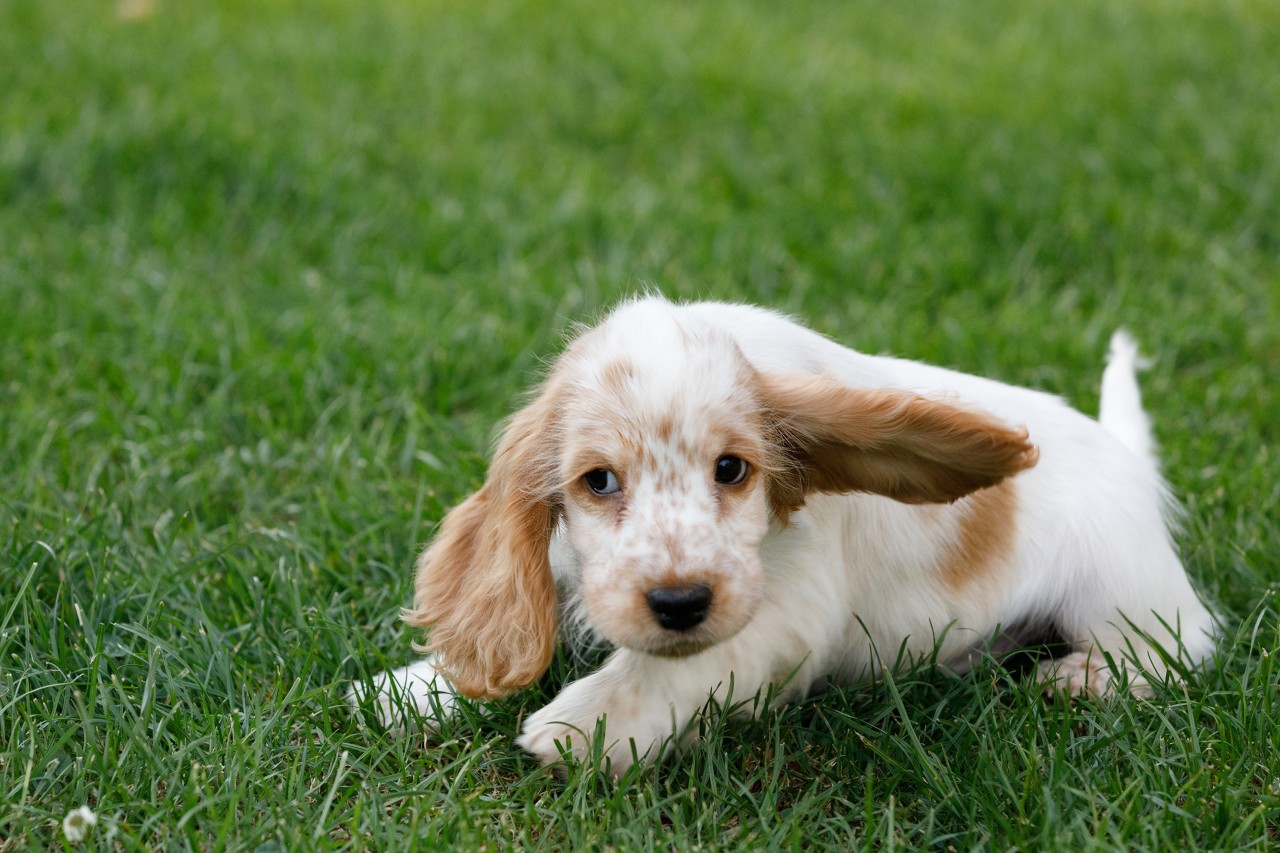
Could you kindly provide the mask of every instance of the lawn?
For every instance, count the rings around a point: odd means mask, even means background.
[[[0,0],[0,851],[62,847],[62,817],[87,804],[99,818],[85,845],[102,849],[1012,849],[1266,849],[1280,844],[1280,431],[1280,7],[1266,0],[1005,0],[616,2],[196,0]],[[391,737],[343,705],[345,684],[410,659],[412,635],[397,620],[411,593],[410,563],[445,511],[481,482],[494,430],[576,322],[645,287],[678,297],[744,300],[783,309],[853,347],[918,358],[1058,393],[1093,413],[1107,336],[1125,324],[1156,360],[1143,380],[1173,492],[1189,512],[1179,542],[1191,576],[1229,620],[1215,671],[1142,700],[1051,702],[992,662],[963,678],[919,670],[746,721],[708,720],[707,742],[674,764],[612,783],[579,769],[556,781],[513,746],[520,721],[570,675],[564,659],[542,685],[450,722],[435,741]]]

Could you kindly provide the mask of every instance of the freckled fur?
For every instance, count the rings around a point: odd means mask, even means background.
[[[619,392],[627,383],[635,379],[635,367],[627,360],[616,360],[606,364],[601,373],[603,386]]]

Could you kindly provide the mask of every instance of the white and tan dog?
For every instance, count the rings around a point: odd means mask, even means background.
[[[1166,526],[1170,509],[1135,380],[1136,346],[1118,333],[1104,378],[1099,422],[1080,414],[1053,396],[918,363],[856,353],[769,310],[718,303],[678,305],[650,296],[627,303],[568,345],[533,401],[510,421],[482,488],[447,515],[433,544],[419,558],[410,624],[430,629],[425,659],[375,679],[376,708],[386,722],[404,721],[403,702],[428,715],[450,709],[456,694],[494,698],[529,685],[548,669],[559,634],[601,638],[616,649],[600,669],[570,684],[526,721],[519,744],[545,764],[590,752],[592,737],[616,775],[638,758],[651,762],[695,728],[688,725],[706,704],[773,688],[778,700],[796,699],[824,686],[877,676],[880,650],[965,670],[977,650],[1015,648],[1029,634],[1051,630],[1070,644],[1070,654],[1041,668],[1060,691],[1107,693],[1119,672],[1138,690],[1169,672],[1171,661],[1198,665],[1212,650],[1213,619],[1188,582]]]

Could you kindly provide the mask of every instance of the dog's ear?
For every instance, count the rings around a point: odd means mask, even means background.
[[[558,512],[555,483],[558,397],[550,380],[540,396],[512,418],[493,458],[485,485],[446,516],[436,538],[417,560],[414,607],[403,615],[408,624],[429,629],[427,643],[418,649],[436,654],[439,666],[460,693],[475,698],[500,696],[533,683],[550,665],[557,636],[557,598],[547,550]]]
[[[1026,428],[1012,428],[989,414],[895,389],[860,389],[847,387],[829,378],[795,374],[764,373],[759,376],[760,397],[778,457],[772,468],[768,492],[774,512],[783,521],[812,493],[870,492],[908,503],[948,503],[1035,465],[1039,451],[1029,443]]]

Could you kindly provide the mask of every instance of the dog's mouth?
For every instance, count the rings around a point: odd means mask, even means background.
[[[660,628],[656,625],[647,625],[623,634],[601,631],[600,635],[613,647],[666,659],[679,659],[694,656],[722,642],[727,637],[705,627],[682,631],[673,631]]]
[[[657,636],[651,635],[646,642],[633,646],[634,649],[656,657],[672,659],[691,657],[707,650],[735,636],[749,620],[744,620],[741,626],[726,625],[722,619],[713,619],[695,628],[681,631],[663,630]]]
[[[689,657],[699,653],[716,644],[717,640],[709,638],[679,637],[663,643],[654,645],[644,649],[645,652],[656,657],[669,658],[675,659]]]

